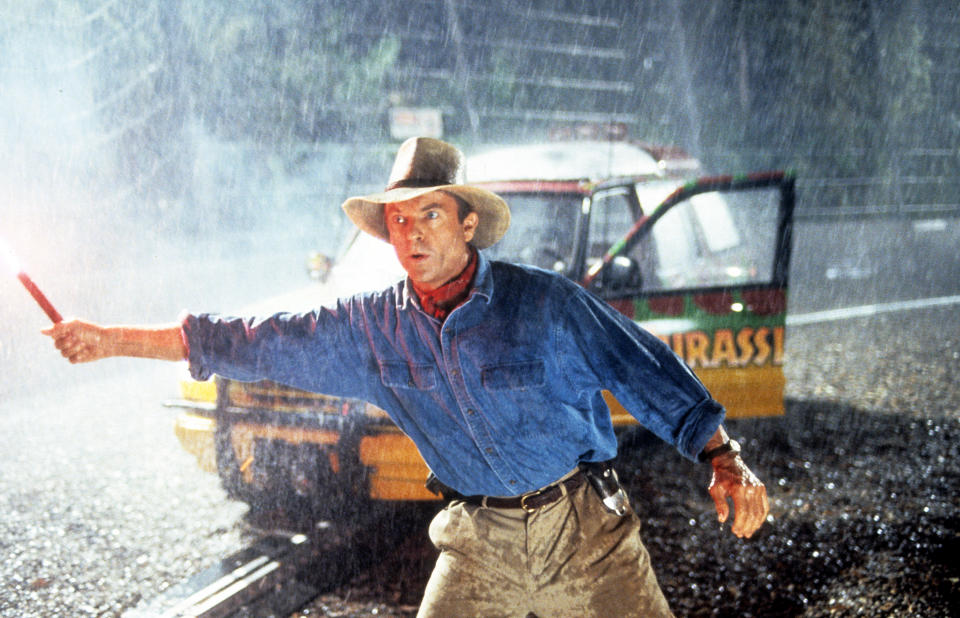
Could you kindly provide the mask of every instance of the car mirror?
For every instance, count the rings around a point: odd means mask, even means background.
[[[604,291],[620,291],[629,289],[634,290],[642,287],[642,277],[639,263],[631,257],[621,255],[613,258],[611,262],[601,271],[599,279],[599,288]]]

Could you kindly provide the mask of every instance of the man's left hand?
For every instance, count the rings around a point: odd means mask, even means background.
[[[764,484],[756,477],[737,454],[719,455],[712,460],[713,474],[709,488],[709,492],[714,501],[720,523],[726,522],[729,514],[728,498],[732,499],[734,511],[734,520],[732,531],[737,537],[748,538],[764,523],[769,511],[768,499]]]

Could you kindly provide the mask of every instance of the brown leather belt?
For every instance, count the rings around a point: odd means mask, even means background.
[[[582,485],[585,480],[583,472],[578,470],[576,473],[563,480],[535,491],[518,496],[510,497],[500,497],[476,495],[472,496],[457,496],[457,498],[469,504],[494,508],[515,509],[522,509],[528,513],[554,502],[566,494],[570,493]]]

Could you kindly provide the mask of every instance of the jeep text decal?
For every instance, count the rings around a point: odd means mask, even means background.
[[[773,365],[778,366],[783,365],[784,347],[784,326],[769,327],[765,326],[755,327],[745,326],[737,330],[721,328],[712,332],[696,330],[657,336],[671,347],[692,369],[703,368],[761,366]]]

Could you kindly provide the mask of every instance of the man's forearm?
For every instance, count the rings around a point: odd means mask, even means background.
[[[158,326],[115,326],[105,327],[103,333],[103,343],[110,352],[109,356],[122,356],[146,358],[174,361],[184,360],[187,356],[187,349],[183,339],[181,328],[179,324]]]
[[[105,326],[81,320],[72,320],[55,324],[42,332],[54,340],[55,345],[62,355],[73,363],[84,363],[116,356],[123,356],[178,361],[186,359],[187,349],[179,324],[173,324],[153,326]]]

